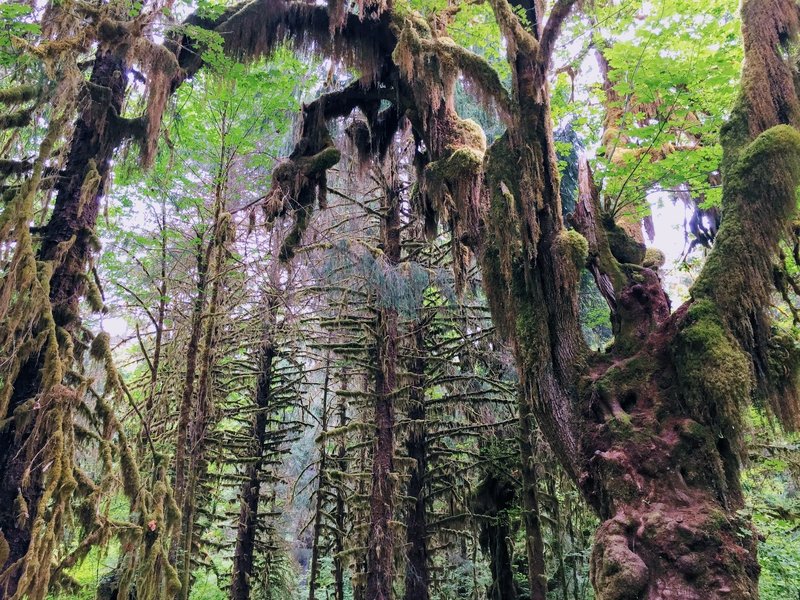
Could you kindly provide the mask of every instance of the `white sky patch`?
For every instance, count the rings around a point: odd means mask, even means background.
[[[702,255],[702,250],[695,248],[688,257],[684,255],[688,247],[685,226],[694,211],[680,201],[673,201],[670,194],[666,192],[653,192],[648,195],[648,200],[651,210],[655,235],[652,243],[645,237],[648,245],[662,251],[665,256],[665,265],[660,271],[663,285],[671,300],[673,310],[688,299],[688,290],[696,275],[696,264],[692,270],[687,270],[685,263],[695,264]]]

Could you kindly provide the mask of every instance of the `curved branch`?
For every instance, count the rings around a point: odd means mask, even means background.
[[[539,55],[541,62],[545,65],[549,65],[551,60],[555,42],[560,34],[564,24],[577,0],[557,0],[551,11],[540,38]]]

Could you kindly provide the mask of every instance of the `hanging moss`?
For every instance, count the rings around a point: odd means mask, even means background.
[[[0,531],[0,566],[4,566],[8,559],[10,552],[10,548],[8,543],[2,531]]]
[[[31,123],[32,113],[28,108],[21,110],[0,115],[0,130],[25,127]]]
[[[92,158],[88,162],[85,176],[81,186],[77,215],[79,218],[86,205],[93,201],[98,192],[101,179],[96,163]]]
[[[768,362],[767,383],[759,390],[760,398],[768,410],[777,416],[778,420],[787,430],[794,431],[800,430],[800,399],[797,394],[800,389],[800,342],[791,332],[775,331],[769,340],[767,352]]]
[[[110,352],[110,335],[106,332],[102,332],[95,336],[90,347],[90,353],[91,357],[100,362],[104,361]]]
[[[35,99],[38,95],[40,91],[39,88],[33,85],[23,85],[11,88],[0,89],[0,103],[9,105],[12,104],[20,104]]]
[[[96,313],[105,313],[107,311],[101,291],[92,274],[85,274],[86,288],[86,299],[92,311]]]
[[[771,336],[767,309],[770,304],[773,287],[772,261],[777,251],[777,246],[796,208],[796,189],[800,181],[800,133],[791,126],[779,125],[764,132],[749,144],[729,158],[728,169],[725,174],[724,202],[724,219],[705,267],[691,291],[691,296],[705,307],[712,306],[719,312],[713,325],[734,336],[725,347],[730,351],[737,349],[730,344],[737,344],[750,358],[745,371],[740,355],[735,363],[742,373],[753,374],[759,386],[769,385],[769,340]],[[786,404],[796,395],[783,388],[776,393],[770,392],[763,395],[773,404],[773,412],[780,418],[798,414]],[[738,142],[741,138],[741,123],[728,129],[726,133]]]

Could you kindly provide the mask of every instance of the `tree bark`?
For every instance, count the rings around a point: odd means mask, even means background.
[[[330,376],[330,349],[326,355],[325,372],[323,384],[323,391],[321,421],[321,428],[322,434],[319,464],[315,506],[311,564],[309,571],[309,592],[308,596],[309,600],[315,600],[319,570],[319,563],[320,543],[323,525],[324,494],[326,493],[324,489],[328,456],[325,436],[328,430],[328,400]]]
[[[335,511],[334,516],[336,530],[334,534],[334,600],[344,600],[344,563],[342,555],[345,549],[344,537],[346,501],[341,485],[337,485],[335,489]],[[346,440],[340,440],[336,456],[336,469],[345,474],[348,468]],[[338,427],[344,427],[347,423],[347,405],[344,398],[340,398],[338,410]],[[342,389],[346,391],[348,381],[347,377],[343,375]]]
[[[185,448],[188,455],[188,476],[182,498],[182,526],[181,541],[183,552],[179,571],[182,583],[180,595],[182,600],[188,600],[191,586],[191,561],[194,548],[194,534],[196,510],[199,501],[198,486],[206,470],[206,448],[207,436],[214,410],[211,398],[211,369],[214,358],[213,350],[219,306],[223,264],[228,223],[223,215],[225,210],[225,189],[227,178],[225,141],[223,140],[214,193],[214,201],[212,234],[205,253],[204,263],[208,266],[201,279],[210,283],[211,287],[208,305],[204,315],[197,315],[200,328],[204,325],[203,338],[199,346],[199,360],[200,370],[198,374],[196,399],[191,409],[191,418],[188,429],[188,443]],[[202,302],[204,292],[197,294]],[[195,331],[193,322],[192,336]],[[187,383],[189,376],[187,368]]]
[[[398,331],[398,310],[391,305],[391,297],[378,300],[384,303],[378,310],[378,336],[375,360],[376,367],[375,436],[373,448],[372,485],[370,497],[370,520],[367,562],[368,569],[366,595],[369,600],[391,600],[394,575],[394,534],[392,527],[394,508],[394,479],[396,475],[394,464],[394,434],[395,418],[394,395],[397,389]],[[400,238],[400,206],[398,192],[388,184],[383,191],[383,217],[381,223],[382,248],[388,265],[391,269],[399,263],[401,249]]]
[[[104,99],[92,98],[82,112],[76,124],[65,169],[60,179],[53,212],[43,234],[36,261],[54,261],[54,268],[50,283],[50,301],[56,326],[75,338],[80,330],[79,304],[86,286],[86,270],[93,250],[95,226],[104,189],[109,176],[112,156],[121,138],[114,119],[121,112],[127,86],[127,63],[116,52],[101,46],[97,52],[90,82],[109,91]],[[4,565],[0,565],[0,573],[24,558],[31,541],[31,527],[35,519],[43,484],[42,465],[35,462],[40,448],[31,448],[29,441],[35,418],[20,429],[14,415],[18,408],[41,393],[45,352],[38,352],[25,360],[16,377],[7,413],[1,417],[11,421],[0,432],[0,531],[9,544],[9,555]],[[3,597],[13,597],[23,570],[18,567],[4,583]],[[83,187],[89,173],[94,170],[100,179],[95,192],[84,198]],[[19,520],[17,497],[24,498],[29,515]],[[29,484],[23,485],[27,468],[30,468]]]
[[[405,600],[428,600],[430,596],[429,592],[430,578],[428,566],[427,527],[427,518],[425,488],[427,476],[427,451],[425,391],[425,355],[424,322],[416,322],[412,333],[414,342],[412,348],[413,356],[411,360],[410,370],[413,381],[408,400],[409,406],[407,417],[412,423],[406,446],[408,457],[414,461],[407,487],[407,495],[412,501],[406,519],[406,542],[407,548],[405,582]]]
[[[261,480],[260,476],[264,458],[264,450],[272,393],[272,369],[275,356],[275,348],[273,340],[274,315],[275,307],[269,304],[266,311],[269,316],[265,329],[260,352],[258,378],[256,387],[255,402],[257,409],[252,424],[253,454],[257,459],[247,466],[240,494],[240,511],[234,555],[230,595],[231,600],[249,600],[251,587],[250,580],[253,572],[255,547],[259,509]]]
[[[517,487],[503,474],[488,472],[480,483],[475,493],[473,512],[480,522],[480,530],[479,541],[482,549],[489,557],[492,580],[487,591],[488,600],[518,600],[519,590],[514,578],[514,572],[509,541],[511,534],[509,511],[514,508],[517,495]]]
[[[525,543],[528,562],[528,579],[531,600],[546,600],[547,588],[544,548],[544,539],[542,529],[538,485],[538,478],[536,472],[536,459],[534,434],[531,411],[526,398],[519,398],[519,428],[522,487],[521,491],[523,514],[523,521],[525,529]]]

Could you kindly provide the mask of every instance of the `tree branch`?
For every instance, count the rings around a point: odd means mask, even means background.
[[[550,13],[540,39],[539,52],[539,58],[544,65],[549,65],[556,40],[560,34],[564,23],[576,2],[576,0],[557,0],[557,1]]]

